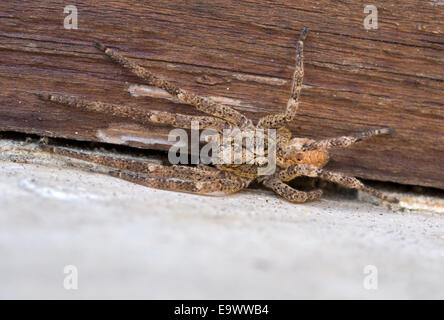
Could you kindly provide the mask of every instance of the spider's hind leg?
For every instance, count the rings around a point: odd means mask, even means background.
[[[317,150],[321,149],[325,150],[333,148],[345,148],[350,146],[353,144],[369,138],[374,136],[392,133],[395,130],[391,128],[381,128],[379,129],[373,129],[361,132],[357,134],[348,136],[344,136],[332,138],[316,141],[306,143],[302,147],[302,151]],[[286,147],[287,151],[291,146],[291,143]]]
[[[370,194],[373,196],[385,201],[393,203],[398,203],[399,201],[397,198],[383,193],[377,190],[365,185],[360,181],[354,177],[348,176],[341,173],[326,170],[318,168],[313,166],[303,165],[293,165],[278,173],[278,178],[283,181],[289,181],[298,176],[305,176],[309,177],[318,178],[328,181],[333,182],[344,187],[354,189],[360,190]]]

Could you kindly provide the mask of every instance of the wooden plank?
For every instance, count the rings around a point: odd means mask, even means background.
[[[365,1],[270,1],[261,0],[239,1],[118,1],[96,2],[81,0],[74,2],[78,9],[78,30],[66,30],[63,26],[65,1],[28,1],[9,0],[0,2],[0,130],[10,130],[82,140],[100,141],[124,144],[145,148],[168,149],[167,134],[170,128],[159,126],[142,127],[104,115],[85,113],[39,101],[32,92],[41,91],[72,95],[109,102],[125,103],[135,107],[196,114],[190,106],[174,103],[149,87],[136,87],[140,81],[112,63],[90,44],[95,38],[115,48],[173,82],[200,94],[213,97],[233,106],[255,120],[266,114],[282,110],[286,103],[293,69],[296,40],[301,28],[307,25],[311,30],[305,48],[306,75],[298,119],[290,126],[296,135],[317,138],[340,135],[375,127],[390,126],[397,130],[392,136],[379,137],[346,150],[335,151],[329,167],[364,178],[444,188],[444,7],[442,1],[372,1],[379,13],[378,30],[366,30],[363,25]]]

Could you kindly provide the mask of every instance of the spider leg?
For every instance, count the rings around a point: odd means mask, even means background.
[[[142,159],[128,158],[111,155],[76,150],[72,148],[57,146],[51,146],[44,144],[40,144],[39,148],[44,151],[50,153],[94,163],[103,166],[115,168],[120,170],[137,172],[147,174],[158,177],[185,179],[193,179],[197,180],[202,179],[213,179],[218,178],[223,179],[230,178],[233,176],[227,172],[220,171],[215,168],[203,165],[196,167],[175,165],[169,166],[162,165],[154,162],[150,162]]]
[[[322,190],[317,190],[306,192],[297,190],[291,187],[278,179],[274,178],[269,178],[262,181],[263,185],[273,190],[273,191],[287,200],[294,203],[302,203],[319,199],[322,195]]]
[[[226,172],[215,170],[209,167],[166,166],[141,160],[118,158],[120,157],[88,153],[63,147],[55,147],[44,145],[40,145],[41,149],[51,153],[95,163],[110,168],[109,170],[104,170],[103,168],[89,167],[89,171],[105,174],[149,187],[159,189],[200,194],[213,195],[232,193],[236,192],[247,187],[251,181],[251,179],[240,178]]]
[[[253,179],[257,177],[258,175],[258,169],[257,165],[245,164],[240,165],[232,164],[230,165],[217,165],[217,169],[218,169],[222,171],[232,173],[236,175],[236,176],[240,176],[246,178]]]
[[[125,180],[145,186],[158,189],[181,192],[208,195],[223,195],[237,192],[247,187],[249,183],[244,179],[233,178],[221,179],[215,179],[199,181],[193,180],[181,180],[168,178],[152,177],[145,174],[137,173],[129,171],[122,171],[113,169],[108,172],[109,175]]]
[[[308,32],[308,28],[304,27],[301,32],[297,45],[296,60],[295,69],[292,80],[290,97],[287,103],[286,111],[284,113],[268,115],[260,119],[258,123],[258,127],[265,128],[277,128],[283,126],[287,122],[292,121],[295,117],[298,110],[300,93],[301,92],[302,84],[304,73],[304,68],[303,61],[304,57],[303,52],[304,41],[306,37]]]
[[[167,81],[160,78],[145,68],[137,64],[116,51],[109,48],[98,42],[94,42],[95,46],[115,62],[119,64],[123,67],[129,70],[138,77],[149,84],[164,90],[177,99],[183,102],[193,106],[198,110],[211,115],[225,120],[242,128],[254,128],[250,120],[238,111],[226,105],[217,103],[208,98],[202,97],[193,93],[178,87]]]
[[[303,176],[319,178],[332,182],[336,183],[347,188],[357,189],[368,193],[384,201],[394,203],[398,203],[399,201],[396,197],[392,197],[370,187],[365,185],[360,181],[353,177],[345,175],[341,173],[329,171],[312,166],[304,165],[293,165],[278,173],[278,179],[285,181],[289,181],[298,176]]]
[[[321,149],[326,150],[332,148],[344,148],[348,147],[353,144],[361,141],[368,138],[379,135],[386,134],[393,132],[393,128],[382,128],[378,129],[374,129],[365,131],[354,135],[331,138],[326,139],[317,141],[311,141],[303,144],[301,149],[297,150],[300,151],[318,150]],[[291,141],[285,148],[285,150],[290,150],[292,146]]]
[[[221,119],[207,116],[193,116],[181,114],[176,114],[160,111],[140,110],[123,105],[93,101],[89,101],[66,95],[59,95],[43,93],[35,93],[41,99],[76,108],[87,111],[110,114],[117,117],[128,118],[134,121],[142,124],[155,123],[172,125],[174,127],[189,129],[191,126],[192,121],[199,122],[199,129],[214,129],[221,132],[226,128],[230,127],[229,123]]]

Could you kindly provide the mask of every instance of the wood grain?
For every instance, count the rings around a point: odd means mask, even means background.
[[[139,108],[196,114],[190,106],[176,103],[149,87],[139,87],[140,81],[111,62],[93,47],[91,41],[98,40],[117,49],[176,84],[200,94],[213,97],[236,108],[255,120],[266,114],[283,110],[288,97],[297,37],[301,28],[307,25],[311,30],[305,48],[306,75],[298,119],[290,127],[296,135],[320,138],[345,134],[376,127],[389,126],[397,129],[392,136],[375,138],[345,151],[335,151],[329,167],[360,177],[378,180],[444,188],[444,6],[442,1],[372,1],[379,13],[378,29],[366,31],[363,26],[365,1],[271,1],[260,0],[238,1],[97,1],[77,0],[79,30],[66,30],[63,26],[65,1],[30,1],[4,0],[0,4],[0,130],[9,130],[81,140],[103,141],[145,148],[168,149],[167,134],[170,128],[159,126],[145,128],[105,115],[86,113],[39,101],[32,93],[38,91],[76,95],[84,98],[123,103]]]

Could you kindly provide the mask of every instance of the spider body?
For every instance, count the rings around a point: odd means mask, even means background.
[[[179,165],[161,165],[140,160],[127,160],[117,157],[93,154],[61,147],[41,146],[46,151],[95,163],[109,167],[109,175],[154,188],[183,192],[187,192],[210,195],[232,193],[244,189],[253,181],[259,182],[290,202],[300,203],[321,198],[322,190],[315,190],[307,192],[296,190],[285,183],[299,176],[315,177],[336,183],[344,187],[358,189],[369,193],[382,200],[397,203],[397,199],[364,185],[356,178],[323,169],[329,159],[328,149],[347,147],[366,138],[392,132],[391,128],[373,129],[353,135],[320,140],[314,140],[292,136],[287,124],[295,119],[297,115],[304,72],[303,61],[303,43],[309,29],[303,28],[297,44],[296,63],[289,99],[285,111],[278,114],[267,115],[260,119],[256,125],[249,119],[235,109],[182,89],[159,77],[115,51],[97,42],[95,46],[111,59],[149,84],[166,91],[177,100],[186,103],[207,114],[206,116],[194,116],[157,111],[139,111],[124,105],[119,105],[100,102],[83,100],[72,96],[41,93],[36,94],[39,98],[89,112],[107,113],[117,117],[122,117],[141,124],[154,123],[167,124],[177,128],[192,129],[192,122],[198,122],[200,129],[212,129],[220,134],[226,129],[238,128],[243,132],[247,131],[254,133],[271,129],[276,130],[275,140],[269,140],[265,147],[265,154],[275,154],[276,169],[267,174],[260,174],[259,170],[270,164],[259,159],[252,163],[245,161],[244,156],[256,152],[241,143],[237,145],[242,152],[242,161],[238,164],[215,164],[214,166],[202,165],[195,167]]]

